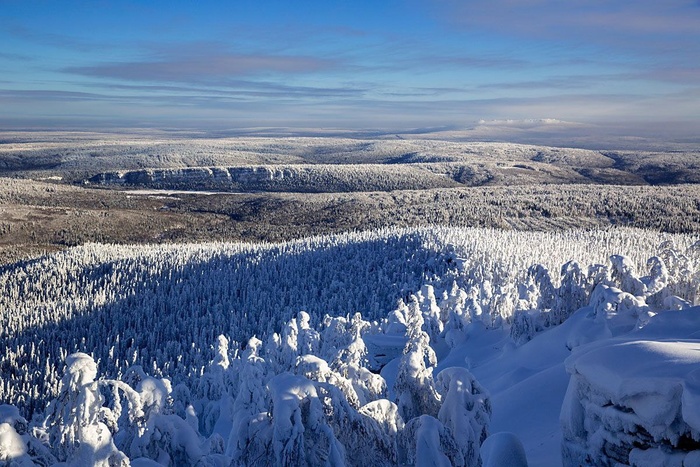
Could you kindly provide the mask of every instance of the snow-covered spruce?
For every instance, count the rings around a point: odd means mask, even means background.
[[[505,365],[493,356],[536,358],[541,364],[584,344],[649,328],[667,308],[686,308],[698,300],[698,259],[693,237],[642,235],[638,231],[530,234],[464,229],[440,229],[351,236],[326,238],[268,246],[222,245],[133,249],[91,246],[6,269],[2,276],[10,294],[28,296],[30,306],[67,298],[44,277],[65,276],[69,292],[84,286],[114,295],[97,307],[78,310],[85,323],[97,322],[96,331],[111,324],[117,337],[144,319],[154,340],[173,322],[162,323],[169,310],[147,307],[167,298],[188,298],[172,303],[205,310],[214,300],[206,294],[228,287],[226,279],[236,278],[234,266],[270,281],[304,270],[304,278],[316,294],[324,283],[320,275],[374,267],[380,279],[376,289],[349,276],[335,291],[348,294],[371,290],[377,297],[394,302],[383,312],[322,317],[322,300],[309,301],[316,307],[258,333],[243,346],[215,332],[218,313],[178,316],[179,323],[199,332],[195,345],[163,340],[165,367],[143,358],[149,347],[128,343],[126,356],[113,345],[100,361],[99,375],[95,360],[103,346],[93,341],[79,341],[71,348],[63,345],[54,328],[56,354],[67,362],[45,367],[43,375],[57,374],[56,391],[42,418],[38,411],[27,441],[16,416],[3,427],[3,444],[12,455],[81,462],[94,446],[94,462],[122,462],[141,458],[177,464],[232,462],[237,466],[286,460],[310,463],[342,458],[349,464],[348,452],[373,452],[372,463],[388,465],[427,458],[469,466],[479,461],[479,446],[486,436],[493,401],[464,367],[473,365],[475,374],[487,376],[489,389],[534,373],[530,362]],[[3,365],[3,389],[18,396],[24,410],[40,407],[33,378],[40,378],[42,365],[32,374],[26,358],[34,358],[40,342],[32,339],[36,330],[13,313],[2,316],[17,327],[3,329],[5,340],[28,346],[11,352]],[[143,303],[128,298],[138,314],[125,312],[113,323],[96,320],[118,294],[150,269],[161,271],[154,292],[127,288]],[[562,261],[561,277],[552,276],[550,262],[561,260],[561,242],[567,242],[586,259],[598,255],[589,245],[626,247],[635,254],[594,263]],[[511,368],[494,379],[474,355],[464,353],[486,336],[506,336],[511,344],[487,345],[477,352],[491,353],[493,370]],[[377,287],[396,279],[416,285],[403,288],[398,298]],[[674,241],[644,250],[640,245],[655,239]],[[176,371],[186,360],[197,365],[189,373]],[[542,356],[541,348],[562,341],[551,355]],[[591,304],[572,314],[572,301]],[[230,318],[244,319],[245,315],[228,316],[223,330],[232,331]],[[527,266],[536,254],[542,255],[543,265]],[[327,261],[315,271],[318,250]],[[18,380],[34,391],[23,391],[11,383]],[[101,254],[115,255],[106,269]],[[276,303],[290,303],[284,290]],[[67,259],[74,262],[70,268],[56,267]],[[236,331],[242,334],[256,326],[247,324]],[[29,276],[48,286],[43,292]],[[462,368],[449,369],[445,362],[454,362]],[[74,316],[63,319],[71,326],[77,321]],[[382,258],[389,258],[386,268],[380,267]],[[518,443],[508,444],[514,454]],[[39,305],[33,312],[47,311]]]
[[[168,380],[147,376],[139,366],[130,368],[121,380],[96,379],[97,365],[88,354],[78,353],[68,355],[58,397],[49,403],[44,420],[34,428],[34,436],[20,436],[26,432],[26,423],[10,405],[4,411],[14,424],[3,429],[6,458],[33,461],[64,462],[70,465],[126,465],[131,461],[153,461],[165,465],[392,465],[419,463],[435,456],[451,465],[475,466],[480,464],[479,446],[486,437],[491,409],[488,395],[466,368],[443,369],[433,382],[433,362],[417,364],[422,371],[416,373],[414,352],[431,355],[427,333],[420,329],[422,318],[416,316],[412,321],[416,328],[407,328],[401,366],[405,374],[395,385],[396,402],[404,404],[403,387],[416,396],[423,385],[435,388],[429,415],[417,404],[402,416],[396,403],[386,399],[386,380],[368,371],[363,335],[383,333],[390,327],[388,321],[371,324],[358,317],[326,319],[317,331],[309,327],[310,317],[303,312],[287,324],[282,335],[272,334],[265,344],[253,337],[242,352],[229,352],[226,337],[217,338],[217,353],[191,392],[186,386],[173,388]]]
[[[494,329],[505,325],[519,344],[564,319],[588,299],[595,285],[601,282],[624,288],[630,284],[625,277],[637,271],[651,271],[641,279],[650,305],[661,309],[669,299],[676,308],[698,301],[698,260],[694,237],[636,230],[541,232],[509,232],[482,228],[394,229],[315,238],[279,244],[210,244],[132,247],[90,244],[40,259],[4,267],[0,273],[0,340],[5,351],[0,357],[0,401],[17,405],[28,418],[58,394],[62,364],[68,354],[78,351],[92,353],[104,374],[115,378],[136,363],[156,377],[167,376],[174,384],[193,383],[214,355],[210,345],[222,332],[233,342],[245,342],[252,334],[264,338],[280,329],[298,310],[305,310],[317,324],[329,312],[342,316],[360,312],[365,320],[378,320],[400,300],[428,285],[434,286],[432,306],[440,304],[442,316],[428,320],[430,339],[444,332],[446,342],[455,346],[464,326],[476,320]],[[623,253],[628,264],[610,264],[607,257]]]
[[[436,305],[431,287],[427,287],[380,322],[370,323],[359,316],[327,318],[316,327],[303,311],[286,324],[282,333],[269,336],[266,343],[252,337],[243,350],[231,349],[225,336],[216,338],[214,357],[191,390],[183,385],[172,387],[169,380],[148,377],[139,366],[130,368],[120,380],[97,378],[97,365],[89,355],[79,353],[68,355],[58,397],[50,402],[43,421],[36,420],[32,428],[12,406],[0,406],[2,459],[44,465],[62,461],[70,465],[115,465],[154,462],[164,465],[388,465],[422,464],[477,466],[481,461],[481,446],[485,441],[486,466],[506,461],[525,466],[523,445],[510,433],[487,434],[493,405],[487,392],[465,367],[449,367],[433,374],[441,338],[431,343],[429,321],[443,316],[456,317]],[[643,300],[621,309],[623,293],[601,283],[595,303],[578,311],[568,325],[570,335],[595,341],[585,346],[569,341],[574,353],[567,363],[573,378],[562,411],[565,438],[563,459],[571,465],[605,465],[612,460],[636,465],[648,458],[693,460],[697,453],[688,451],[698,444],[697,339],[700,334],[700,308],[658,313],[650,317]],[[378,342],[378,336],[403,338],[404,350],[394,357],[397,373],[382,371],[383,377],[367,371],[371,360],[364,340]],[[482,322],[473,322],[462,331],[469,335],[483,328]],[[407,323],[402,328],[396,325],[397,319]]]

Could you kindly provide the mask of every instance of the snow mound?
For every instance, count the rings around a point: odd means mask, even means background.
[[[26,456],[26,447],[22,439],[13,427],[7,423],[0,423],[0,461],[5,462]]]
[[[517,436],[512,433],[506,432],[499,432],[492,435],[487,438],[482,445],[481,452],[483,462],[482,467],[501,467],[505,466],[514,467],[528,467],[525,451],[521,442]]]
[[[571,376],[561,413],[563,436],[563,459],[565,465],[608,465],[601,463],[613,461],[621,465],[698,465],[689,463],[700,454],[700,340],[685,338],[689,335],[695,335],[700,329],[700,307],[683,311],[668,311],[652,317],[644,328],[621,337],[602,340],[578,347],[566,361],[566,367]]]

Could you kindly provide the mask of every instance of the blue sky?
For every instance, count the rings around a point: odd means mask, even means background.
[[[631,134],[662,128],[675,128],[678,137],[697,135],[700,124],[700,1],[508,0],[302,1],[60,1],[0,0],[0,127],[116,127],[237,128],[262,126],[356,128],[468,127],[480,120],[556,119],[600,126],[616,125]]]

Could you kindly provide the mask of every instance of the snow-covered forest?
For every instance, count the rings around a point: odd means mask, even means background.
[[[631,151],[623,144],[606,149],[590,149],[496,142],[477,142],[458,132],[429,131],[414,133],[324,132],[289,134],[280,129],[277,135],[266,135],[253,131],[241,135],[169,131],[94,132],[0,131],[0,265],[91,242],[127,244],[216,241],[280,241],[359,230],[436,225],[492,227],[521,230],[552,230],[625,226],[689,234],[700,231],[700,166],[697,148],[691,144],[670,145],[656,150]]]
[[[217,243],[161,246],[84,245],[38,259],[8,265],[0,269],[1,355],[0,463],[87,465],[273,465],[526,465],[627,465],[696,465],[700,454],[700,389],[697,376],[700,324],[700,237],[632,229],[519,232],[486,229],[433,227],[420,229],[390,229],[312,238],[276,244]]]
[[[343,191],[421,188],[432,182],[434,186],[470,186],[539,183],[590,183],[628,185],[700,183],[697,147],[692,145],[655,151],[601,150],[495,142],[466,141],[458,135],[434,134],[350,134],[346,137],[318,134],[312,137],[278,135],[274,137],[192,135],[164,132],[101,133],[79,132],[0,132],[0,172],[28,178],[59,177],[65,181],[82,182],[92,178],[143,185],[154,184],[148,175],[156,173],[156,186],[183,186],[182,174],[196,177],[188,182],[194,186],[217,187],[234,190],[244,187],[260,190],[282,191],[286,188],[292,191],[329,192],[338,187]],[[220,178],[226,169],[235,168],[234,173],[241,168],[282,168],[290,173],[292,180],[287,180],[281,185],[250,182]],[[213,169],[218,177],[208,177],[200,169]],[[123,174],[132,172],[125,180]]]

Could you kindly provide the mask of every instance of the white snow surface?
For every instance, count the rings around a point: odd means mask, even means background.
[[[666,311],[653,316],[644,327],[620,336],[601,340],[576,348],[566,362],[567,371],[572,375],[561,413],[564,436],[563,452],[565,465],[592,464],[601,463],[603,458],[612,458],[621,465],[684,465],[698,465],[691,462],[700,454],[700,342],[700,306],[680,311]]]
[[[26,456],[26,447],[22,439],[12,426],[7,423],[0,423],[0,461],[5,462]]]
[[[611,398],[618,396],[627,402],[629,410],[635,411],[648,429],[666,427],[666,436],[678,435],[678,425],[669,428],[678,413],[695,433],[700,410],[698,394],[700,373],[700,307],[660,313],[651,318],[644,327],[613,338],[605,323],[597,322],[590,306],[580,310],[559,326],[543,332],[522,346],[516,347],[503,329],[493,330],[480,326],[473,328],[466,341],[439,363],[437,369],[461,363],[468,366],[476,378],[491,394],[493,412],[489,428],[491,432],[509,431],[522,441],[530,466],[562,465],[560,415],[570,378],[567,369],[589,376],[599,389],[596,393]],[[562,415],[565,428],[570,422]],[[591,343],[576,347],[580,341]],[[573,357],[569,349],[575,343]]]
[[[483,467],[528,467],[526,454],[521,442],[517,436],[512,433],[506,432],[494,433],[485,440],[481,447],[481,451],[483,462]]]

